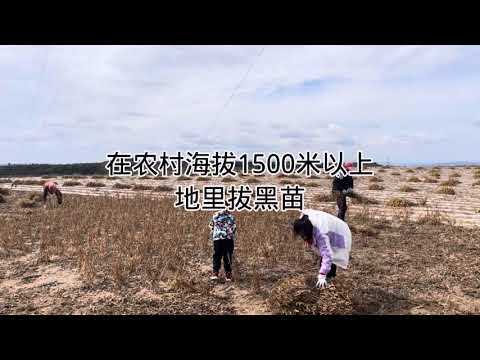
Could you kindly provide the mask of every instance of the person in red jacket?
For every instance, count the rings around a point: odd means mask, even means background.
[[[63,196],[61,192],[58,188],[58,183],[53,181],[47,181],[43,186],[44,191],[43,192],[43,200],[45,204],[49,195],[55,195],[57,198],[58,204],[61,205],[63,201]]]

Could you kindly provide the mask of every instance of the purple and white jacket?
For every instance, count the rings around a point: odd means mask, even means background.
[[[316,254],[322,258],[322,262],[319,273],[325,276],[330,271],[332,263],[344,269],[348,268],[350,249],[351,251],[352,237],[351,232],[347,224],[338,218],[328,213],[316,210],[307,209],[302,212],[301,217],[306,214],[312,223],[313,227],[313,239],[311,248]]]

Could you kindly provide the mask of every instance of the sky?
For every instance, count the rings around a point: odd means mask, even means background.
[[[463,161],[480,162],[480,46],[183,46],[0,46],[0,163],[60,163],[105,161],[107,153],[118,151],[136,153],[150,152],[219,151],[279,153],[318,152],[344,152],[346,158],[354,159],[358,150],[379,163],[428,163]]]

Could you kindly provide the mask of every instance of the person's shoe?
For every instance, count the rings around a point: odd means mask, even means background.
[[[227,272],[225,273],[226,281],[229,282],[233,281],[232,273],[231,272]]]
[[[217,276],[219,275],[218,272],[213,272],[210,278],[210,280],[215,281],[213,280],[218,280],[219,277]]]

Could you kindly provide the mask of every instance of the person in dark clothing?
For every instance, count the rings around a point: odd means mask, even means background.
[[[349,175],[345,176],[341,173],[340,173],[333,179],[332,190],[335,195],[338,211],[337,217],[344,221],[347,210],[347,194],[352,191],[354,186],[353,181],[353,177]],[[344,166],[350,172],[353,167],[353,163],[345,163]]]

